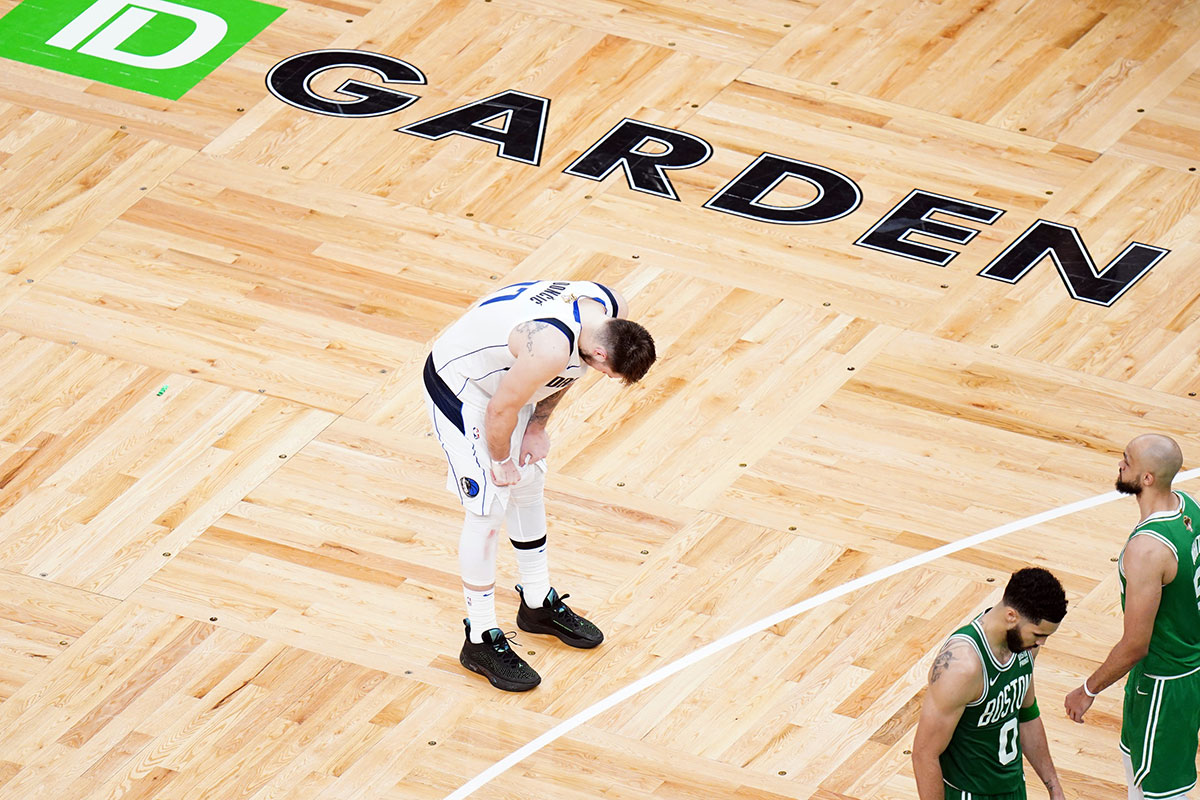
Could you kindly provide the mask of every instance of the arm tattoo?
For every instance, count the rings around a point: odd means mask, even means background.
[[[534,349],[534,335],[544,329],[549,327],[548,323],[540,322],[535,320],[521,323],[515,326],[515,330],[525,334],[527,351],[529,355],[533,355]]]
[[[936,682],[946,670],[954,657],[953,651],[948,643],[938,655],[933,663],[930,681],[931,684]]]
[[[540,424],[544,427],[554,409],[562,398],[568,387],[564,387],[563,389],[537,403],[530,421]]]

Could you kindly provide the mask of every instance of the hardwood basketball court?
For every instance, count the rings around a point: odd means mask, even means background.
[[[677,659],[793,604],[952,542],[1109,492],[1124,443],[1148,430],[1176,436],[1190,468],[1200,459],[1200,4],[1186,0],[740,0],[270,0],[285,11],[176,100],[7,58],[0,77],[0,798],[441,800],[530,741]],[[1011,570],[1032,564],[1051,568],[1067,586],[1070,612],[1037,661],[1039,703],[1068,798],[1125,798],[1117,747],[1121,693],[1108,689],[1080,727],[1066,720],[1061,702],[1120,637],[1116,556],[1138,513],[1127,498],[1034,524],[884,578],[773,625],[587,720],[476,790],[472,798],[915,800],[909,752],[929,662],[946,634],[996,599]],[[544,682],[527,695],[502,694],[458,666],[463,614],[456,551],[461,514],[427,423],[418,373],[434,336],[481,294],[537,276],[598,280],[622,289],[657,342],[660,360],[636,388],[592,376],[555,411],[548,497],[553,582],[608,635],[600,650],[583,653],[529,634],[516,639]],[[388,114],[316,113],[267,90],[274,65],[311,50],[380,54],[413,67],[426,79],[387,85],[419,98]],[[646,163],[709,147],[697,165],[586,178],[585,154],[609,154],[630,130]],[[485,100],[523,96],[534,104],[437,139],[397,130]],[[313,74],[312,96],[350,103],[345,81],[384,86],[378,71],[346,65]],[[497,611],[512,626],[516,564],[501,546]],[[1058,246],[1017,277],[1020,253],[1044,240]],[[942,238],[907,231],[922,201]],[[54,4],[0,0],[0,12],[51,13]],[[836,206],[825,221],[803,217],[822,200]],[[541,97],[543,129],[524,125]],[[488,136],[513,138],[507,158]],[[153,15],[171,6],[129,0]],[[1029,769],[1030,797],[1046,793]],[[304,71],[282,82],[300,93]]]

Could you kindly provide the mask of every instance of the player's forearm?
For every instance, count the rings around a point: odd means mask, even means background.
[[[1086,681],[1087,688],[1093,694],[1097,694],[1118,681],[1127,674],[1138,661],[1145,657],[1147,649],[1144,643],[1138,642],[1132,642],[1122,639],[1113,648],[1103,663]]]
[[[938,755],[923,752],[913,748],[912,761],[919,800],[944,800],[944,781]]]
[[[1029,721],[1020,723],[1019,728],[1020,741],[1025,757],[1044,784],[1052,797],[1059,796],[1062,788],[1050,754],[1047,738],[1042,720],[1037,718]]]
[[[518,418],[517,410],[489,404],[485,413],[484,436],[490,458],[496,461],[501,461],[509,457],[512,437]]]
[[[530,419],[530,424],[545,427],[552,413],[567,391],[567,387],[554,394],[547,397],[537,403]]]

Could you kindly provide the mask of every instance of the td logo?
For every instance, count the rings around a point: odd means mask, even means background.
[[[10,59],[173,100],[178,99],[276,19],[285,9],[254,0],[25,0],[0,19],[0,56]]]

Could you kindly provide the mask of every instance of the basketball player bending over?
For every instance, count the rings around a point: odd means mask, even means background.
[[[951,635],[933,662],[912,751],[913,766],[920,800],[1024,800],[1026,796],[1022,752],[1047,787],[1051,800],[1065,800],[1049,751],[1046,734],[1037,707],[1033,676],[1033,659],[1037,649],[1058,627],[1066,612],[1066,598],[1060,583],[1050,572],[1039,568],[1026,568],[1013,573],[1000,602]]]
[[[1124,623],[1123,634],[1099,668],[1064,699],[1068,717],[1080,724],[1097,694],[1126,675],[1120,746],[1131,800],[1184,800],[1197,781],[1196,757],[1200,728],[1200,507],[1190,495],[1172,489],[1172,483],[1184,460],[1178,444],[1166,435],[1145,434],[1130,441],[1118,466],[1117,490],[1137,498],[1141,518],[1128,538],[1118,562]]]
[[[574,613],[550,584],[547,554],[547,528],[543,495],[549,440],[545,424],[566,390],[590,368],[632,384],[643,377],[656,358],[653,339],[643,327],[626,319],[627,303],[617,292],[595,282],[538,280],[504,287],[476,302],[436,340],[424,369],[424,382],[432,424],[449,462],[448,488],[457,493],[466,513],[459,545],[459,559],[468,616],[460,661],[464,667],[487,678],[495,688],[523,692],[540,684],[540,675],[512,650],[497,620],[494,597],[497,538],[503,522],[515,551],[522,583],[516,587],[521,599],[516,625],[526,632],[553,635],[572,647],[594,648],[604,637],[594,624]]]

